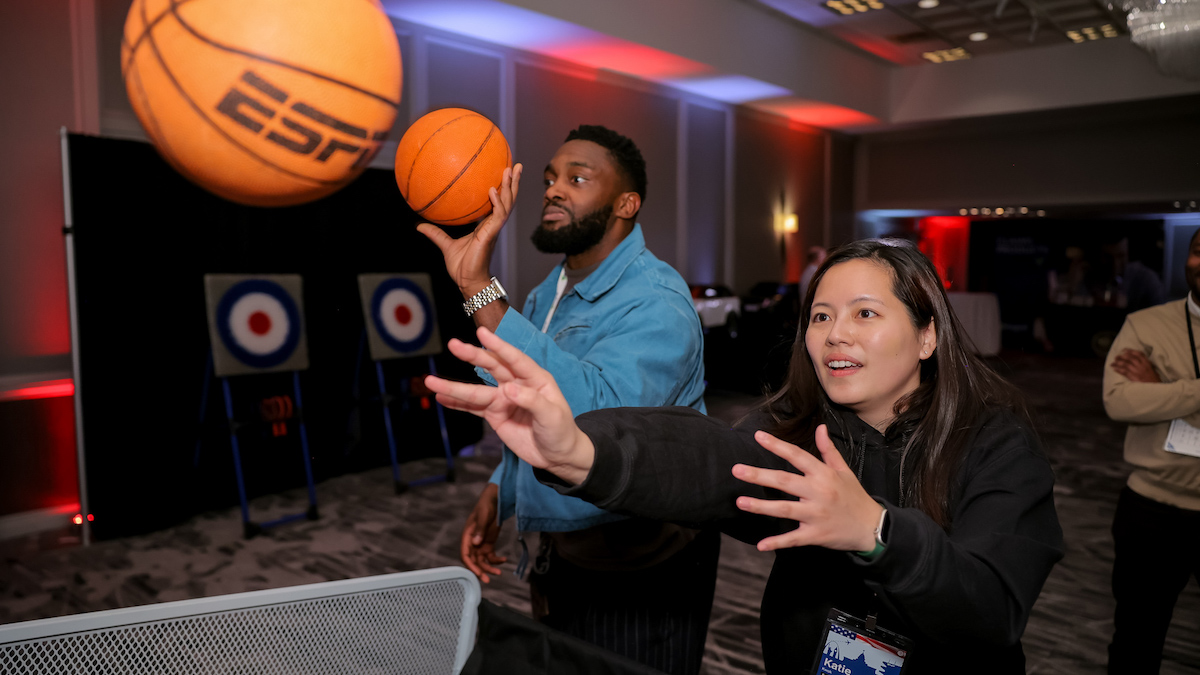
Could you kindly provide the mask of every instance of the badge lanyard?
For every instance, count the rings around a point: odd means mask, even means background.
[[[567,282],[567,276],[565,273],[565,265],[561,268],[559,278],[557,284],[556,295],[542,328],[542,333],[547,333],[551,320],[554,315],[559,304],[564,294]],[[1197,377],[1200,378],[1200,373]]]
[[[1192,324],[1192,318],[1190,308],[1186,299],[1184,305],[1186,319],[1188,328],[1190,346],[1196,378],[1200,380],[1200,357],[1198,359]]]

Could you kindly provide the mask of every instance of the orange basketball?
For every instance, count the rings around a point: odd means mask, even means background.
[[[130,102],[147,134],[161,155],[179,172],[215,194],[246,205],[271,206],[298,204],[328,195],[351,181],[364,170],[393,126],[401,92],[401,60],[395,31],[377,0],[337,2],[323,0],[134,0],[126,21],[122,45],[122,70]]]
[[[472,111],[459,108],[445,108],[428,113],[413,123],[400,140],[397,150],[395,168],[397,183],[404,198],[419,216],[426,220],[445,225],[460,225],[477,221],[490,213],[492,207],[488,192],[490,187],[500,187],[503,172],[511,163],[510,148],[502,133],[489,119]]]

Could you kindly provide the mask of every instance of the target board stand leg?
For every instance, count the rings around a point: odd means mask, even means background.
[[[447,466],[446,473],[442,475],[436,475],[410,481],[409,485],[424,485],[432,483],[445,481],[450,482],[454,482],[454,470],[449,448],[448,434],[445,426],[443,410],[439,404],[436,410],[438,416],[444,448],[447,460]],[[436,375],[436,370],[434,366],[432,356],[428,357],[428,365],[430,369],[430,374]],[[410,390],[405,385],[405,401],[408,401]]]
[[[227,420],[229,427],[231,445],[243,525],[243,534],[246,539],[252,538],[261,532],[261,528],[250,520],[238,440],[237,436],[238,426],[233,414],[232,398],[228,378],[220,378],[224,396]]]
[[[207,356],[201,395],[197,429],[197,435],[193,463],[195,469],[199,464],[204,432],[203,427],[206,418],[210,384],[211,383],[213,368],[213,361],[212,354],[210,349]]]
[[[374,361],[380,395],[382,412],[385,428],[386,437],[388,444],[392,469],[394,488],[396,494],[402,494],[407,490],[408,486],[401,478],[397,455],[397,451],[391,418],[390,405],[390,400],[386,390],[385,380],[381,362]]]
[[[309,506],[304,516],[310,520],[319,520],[319,515],[309,448],[304,411],[301,394],[299,371],[293,371],[293,381],[300,435],[307,486]]]
[[[445,415],[443,406],[434,397],[435,403],[447,465],[445,479],[448,483],[456,481],[456,473],[448,435],[448,431],[445,420]],[[430,374],[436,377],[437,373],[433,357],[431,354],[428,358],[428,366]]]
[[[245,535],[250,538],[271,527],[306,518],[315,521],[319,516],[298,372],[308,367],[307,347],[303,341],[302,279],[299,275],[247,275],[205,274],[204,279],[214,373],[221,379],[224,393]],[[238,434],[239,425],[234,416],[229,376],[263,374],[271,372],[292,373],[294,400],[286,396],[269,397],[260,404],[262,415],[277,436],[286,431],[286,421],[294,417],[298,424],[307,489],[308,505],[306,511],[263,522],[251,522]]]
[[[367,343],[367,331],[365,327],[361,332],[355,362],[351,393],[352,406],[348,418],[346,428],[346,440],[343,452],[343,456],[348,456],[358,444],[361,434],[362,406],[363,408],[361,373],[363,365],[363,356]]]

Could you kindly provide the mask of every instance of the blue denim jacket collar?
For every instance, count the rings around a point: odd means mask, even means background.
[[[582,529],[625,518],[575,498],[564,496],[537,481],[530,466],[519,460],[505,447],[503,461],[491,479],[500,485],[499,520],[504,521],[515,514],[519,531],[566,531]],[[634,285],[625,290],[622,280],[629,275],[654,274],[651,269],[663,264],[655,258],[642,270],[634,269],[639,258],[648,255],[641,226],[637,224],[590,275],[576,285],[572,291],[583,302],[554,320],[547,336],[551,339],[569,322],[583,320],[586,324],[593,311],[607,312],[605,298],[615,293],[614,300],[628,293],[642,295],[645,291],[640,282],[629,279],[624,280]],[[557,281],[564,260],[532,291],[519,319],[511,306],[496,333],[524,351],[542,338],[541,328],[557,291]],[[580,384],[568,379],[561,379],[559,385],[570,400],[569,389]],[[680,277],[680,301],[691,308],[690,298]],[[694,330],[699,333],[699,321],[692,314],[694,325],[680,326],[679,330]],[[677,320],[676,313],[667,313],[660,318],[667,325]],[[486,383],[495,384],[489,373],[477,368],[477,372]],[[688,401],[679,400],[654,403],[689,405]],[[703,411],[702,400],[698,408]]]
[[[631,232],[613,250],[595,271],[574,287],[575,291],[585,300],[592,302],[612,289],[620,279],[630,264],[646,249],[644,237],[640,224],[635,224]]]

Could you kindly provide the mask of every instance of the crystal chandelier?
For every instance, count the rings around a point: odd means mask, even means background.
[[[1151,55],[1160,70],[1165,74],[1192,79],[1200,79],[1200,0],[1119,0],[1114,4],[1127,14],[1128,27],[1134,43]]]

